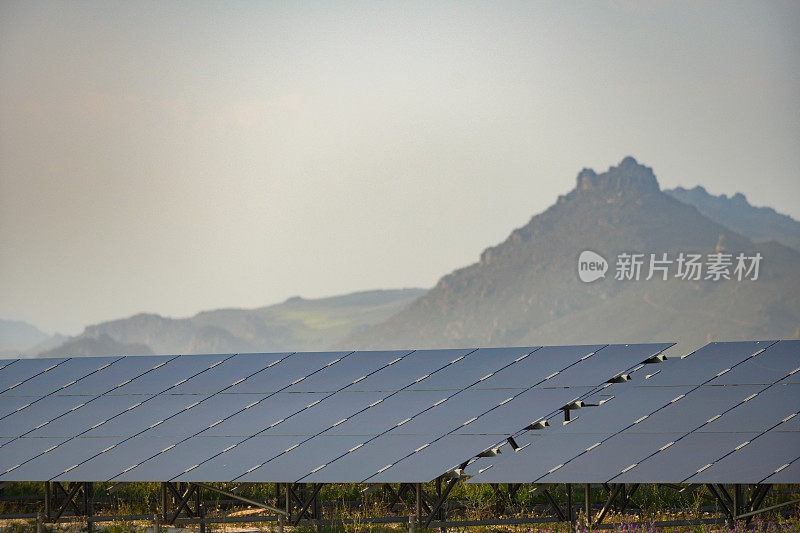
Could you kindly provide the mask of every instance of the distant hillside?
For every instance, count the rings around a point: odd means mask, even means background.
[[[107,355],[131,353],[228,353],[309,350],[324,350],[361,329],[381,322],[401,310],[417,297],[425,293],[424,289],[409,289],[368,291],[320,299],[291,298],[282,303],[255,309],[222,309],[202,312],[190,318],[168,318],[153,314],[143,314],[90,326],[80,335],[57,347],[45,351],[49,355]]]
[[[22,321],[17,321],[0,319],[0,355],[17,355],[30,347],[47,339],[47,335],[34,326]]]
[[[65,355],[76,356],[86,356],[111,354],[116,355],[152,355],[153,353],[148,346],[141,344],[127,344],[117,342],[106,334],[102,334],[97,338],[86,337],[78,338],[68,341],[55,349],[43,352],[40,356],[61,356]]]
[[[756,207],[751,205],[743,194],[737,193],[730,197],[725,195],[715,196],[710,194],[701,185],[691,189],[680,187],[664,192],[683,202],[694,206],[705,216],[747,237],[755,242],[775,241],[800,251],[800,223],[787,215],[781,214],[769,207]]]
[[[384,323],[352,335],[339,344],[343,347],[432,347],[629,342],[675,340],[692,347],[713,339],[733,340],[770,337],[799,338],[800,327],[800,252],[777,244],[755,245],[750,239],[706,217],[695,208],[661,192],[653,171],[629,157],[600,175],[587,168],[578,174],[576,188],[510,235],[506,241],[481,253],[480,261],[443,277],[433,289]],[[615,281],[615,258],[622,252],[667,254],[674,260],[681,251],[707,254],[717,251],[763,253],[758,281],[693,281],[678,279],[644,281],[647,266],[640,281]],[[578,279],[577,258],[584,249],[598,252],[609,261],[606,278],[585,284]]]

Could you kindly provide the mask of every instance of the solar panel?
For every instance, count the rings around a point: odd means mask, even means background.
[[[39,373],[13,389],[13,394],[20,396],[40,396],[50,394],[67,388],[91,373],[97,372],[118,361],[121,358],[95,357],[80,357],[70,359],[46,372]],[[12,390],[5,393],[10,394]]]
[[[366,437],[345,435],[341,436],[311,439],[299,447],[271,459],[260,467],[246,472],[242,470],[235,473],[237,481],[248,482],[254,482],[267,480],[284,481],[295,481],[306,473],[322,467],[329,461],[345,453],[364,441]]]
[[[243,474],[256,469],[268,459],[274,457],[299,444],[304,437],[290,436],[255,436],[239,443],[236,447],[226,450],[222,448],[212,456],[204,461],[198,462],[198,466],[185,473],[177,473],[169,480],[176,481],[232,481]],[[125,480],[125,476],[119,476],[118,480]],[[269,480],[273,481],[286,481],[284,480]],[[195,440],[203,437],[194,437]]]
[[[285,392],[334,392],[351,385],[360,380],[364,379],[371,374],[385,370],[392,371],[390,367],[412,353],[409,349],[404,351],[358,351],[349,355],[336,364],[324,368],[319,372],[289,387]]]
[[[291,355],[287,353],[280,353],[267,356],[250,354],[235,355],[208,369],[169,389],[171,394],[209,394],[218,392],[241,380],[254,379],[256,375],[266,370],[271,365]]]
[[[23,462],[19,468],[12,472],[14,479],[23,480],[33,479],[42,480],[48,480],[72,468],[89,457],[118,442],[120,438],[83,438],[74,439],[68,443],[57,446],[53,445],[52,449],[40,450],[33,459]],[[40,439],[21,438],[18,442],[24,445]]]
[[[75,414],[81,410],[77,407],[86,401],[86,397],[73,397],[51,396],[42,398],[24,409],[18,411],[0,421],[0,435],[10,437],[17,437],[35,431],[37,436],[58,436],[62,433],[52,431],[49,421],[65,413],[69,413],[71,409],[76,408]],[[79,428],[67,426],[66,431],[71,432]],[[89,425],[82,428],[87,430]],[[99,404],[98,407],[106,407]]]
[[[430,435],[395,435],[389,439],[380,441],[362,436],[360,441],[354,443],[352,447],[337,455],[331,455],[319,464],[325,463],[325,467],[313,472],[309,467],[296,478],[301,482],[352,482],[356,480],[360,481],[374,474],[380,469],[384,467],[394,458],[402,457],[413,451],[431,442],[434,437]],[[323,444],[330,442],[339,437],[321,436],[313,439]]]
[[[759,483],[774,472],[777,468],[794,460],[797,456],[800,449],[800,431],[783,431],[767,431],[752,442],[715,461],[711,466],[699,474],[695,474],[688,478],[687,482],[720,483]]]
[[[796,457],[792,462],[788,462],[778,466],[770,475],[761,481],[761,483],[796,483],[800,478],[800,457]]]
[[[522,360],[532,353],[538,351],[541,347],[522,347],[518,348],[481,348],[450,364],[442,365],[441,370],[434,372],[432,368],[417,369],[413,374],[407,377],[408,390],[458,390],[484,379],[518,360]],[[444,358],[449,362],[453,359]],[[386,377],[391,380],[391,375]],[[520,388],[525,388],[529,385]]]
[[[751,341],[747,342],[714,342],[707,345],[682,359],[669,369],[665,366],[661,368],[659,373],[652,377],[648,384],[652,386],[691,385],[698,385],[707,380],[713,378],[715,374],[726,371],[737,364],[742,362],[753,354],[774,344],[776,341]]]
[[[143,395],[160,393],[179,385],[200,373],[205,371],[231,357],[231,355],[193,355],[170,358],[164,358],[153,366],[151,371],[144,376],[134,378],[129,382],[115,389],[113,394],[139,394]]]
[[[758,433],[753,432],[731,433],[711,433],[693,432],[662,451],[655,449],[655,455],[644,460],[625,472],[618,471],[618,476],[606,476],[606,480],[611,480],[616,483],[646,483],[655,480],[678,483],[682,482],[697,472],[701,472],[717,459],[744,442],[753,439]]]
[[[591,391],[591,387],[564,387],[560,388],[536,388],[521,392],[513,397],[509,395],[512,391],[502,389],[499,401],[495,403],[493,410],[489,415],[480,417],[457,429],[454,434],[481,434],[512,435],[527,425],[540,420],[548,415],[556,408],[567,404],[585,395]],[[460,400],[468,402],[469,394]]]
[[[281,418],[259,433],[259,435],[315,435],[338,423],[340,424],[353,414],[359,407],[366,408],[376,401],[386,396],[386,392],[376,391],[341,391],[334,394],[325,395],[319,403],[312,402],[304,406],[295,415],[291,412],[282,414]]]
[[[706,477],[734,482],[730,475],[741,458],[761,457],[762,461],[753,467],[746,482],[757,482],[780,466],[771,463],[772,450],[780,448],[785,452],[777,455],[789,462],[790,449],[795,449],[797,431],[765,432],[784,416],[800,409],[800,388],[786,383],[794,378],[785,375],[800,365],[800,342],[712,343],[685,359],[669,362],[643,380],[617,385],[609,391],[617,395],[602,406],[579,410],[579,418],[564,426],[552,427],[534,434],[517,435],[518,445],[530,444],[518,452],[476,461],[467,468],[467,473],[474,476],[469,482],[683,482],[688,476],[692,482],[707,482]],[[794,420],[789,418],[781,427],[795,429]],[[752,385],[765,381],[771,385]]]
[[[200,399],[195,395],[130,396],[126,395],[118,405],[129,404],[121,412],[96,426],[86,428],[78,434],[91,437],[102,436],[132,436],[164,422],[167,418],[188,408]],[[83,408],[89,408],[93,410],[98,407],[97,402],[92,402]]]
[[[390,367],[390,371],[377,372],[354,385],[352,390],[375,391],[396,391],[404,388],[415,389],[417,384],[424,380],[425,386],[419,388],[452,388],[463,381],[458,375],[458,370],[467,371],[468,367],[463,364],[463,359],[470,356],[470,361],[483,360],[481,356],[476,355],[479,350],[473,349],[449,349],[445,350],[416,350]],[[433,376],[439,376],[442,371],[445,378],[444,383],[434,384]],[[459,364],[455,375],[450,374],[451,365]],[[486,364],[492,365],[496,363],[486,360]]]
[[[182,474],[191,472],[195,466],[205,459],[237,444],[241,439],[234,437],[196,437],[191,439],[191,445],[171,448],[173,442],[155,450],[153,446],[148,446],[149,452],[131,464],[123,468],[119,466],[110,481],[146,481],[154,479],[173,478]],[[146,443],[149,437],[135,437],[132,446],[142,443]],[[193,480],[201,481],[195,477]],[[138,464],[132,468],[133,464]]]
[[[108,439],[113,443],[104,448],[92,448],[79,459],[69,465],[64,465],[60,472],[53,474],[53,480],[62,481],[77,481],[89,479],[96,481],[107,481],[114,476],[145,459],[174,444],[178,439],[174,437],[153,437],[140,439],[119,437],[115,439]],[[62,445],[71,448],[80,449],[84,442],[90,442],[94,438],[76,438]],[[74,464],[78,465],[65,472],[63,471]],[[164,478],[163,474],[159,478]]]
[[[26,461],[32,457],[40,454],[44,451],[49,449],[61,442],[64,439],[56,438],[39,438],[35,439],[17,439],[6,442],[0,449],[0,457],[2,457],[2,461],[0,461],[0,481],[15,480],[26,481],[30,479],[16,477],[15,471]]]
[[[42,396],[58,392],[68,388],[87,376],[100,371],[122,359],[118,357],[74,357],[46,372],[41,373],[31,378],[12,390],[15,396]]]
[[[771,384],[796,369],[800,366],[800,341],[779,341],[762,352],[746,360],[741,364],[715,379],[713,383],[722,385],[733,384],[746,384],[750,383],[763,384]]]
[[[0,359],[0,372],[1,372],[7,367],[21,360],[17,358],[18,359]]]
[[[8,479],[110,480],[127,481],[168,479],[206,481],[248,480],[289,482],[312,477],[354,481],[382,479],[425,482],[475,455],[541,415],[556,413],[565,402],[599,392],[606,379],[633,367],[669,345],[662,344],[565,347],[276,354],[213,355],[69,360],[60,359],[11,371],[20,361],[0,369],[0,376],[13,377],[4,390],[10,402],[1,403],[0,438],[27,436],[13,440],[0,440],[0,459],[17,467],[2,474]],[[18,402],[18,391],[35,393],[28,405]]]
[[[626,431],[639,433],[670,432],[683,432],[690,431],[704,423],[710,418],[735,406],[765,388],[759,385],[747,385],[737,386],[730,386],[704,386],[694,389],[678,400],[670,403],[666,403],[662,409],[648,416]],[[638,399],[641,395],[631,398],[626,395],[623,400],[627,402]],[[642,391],[645,395],[650,391]],[[679,397],[675,393],[673,398]]]
[[[0,397],[17,395],[17,388],[33,378],[50,371],[66,361],[66,358],[53,358],[41,359],[38,358],[34,359],[24,359],[16,361],[14,364],[8,364],[4,371],[0,371]]]
[[[279,359],[268,364],[267,369],[242,382],[237,383],[225,391],[229,393],[251,393],[264,395],[284,390],[293,385],[302,382],[321,370],[337,364],[353,352],[299,352]]]
[[[202,433],[206,436],[225,436],[236,435],[247,436],[252,435],[263,429],[284,419],[290,414],[297,412],[312,404],[325,398],[329,393],[275,393],[263,399],[261,395],[222,394],[219,401],[235,405],[240,409],[234,415],[210,421],[207,428]]]
[[[39,397],[19,396],[3,396],[0,402],[0,433],[2,433],[2,421],[9,416],[21,409],[25,409],[34,401]]]

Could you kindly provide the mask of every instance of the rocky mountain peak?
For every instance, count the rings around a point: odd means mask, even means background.
[[[597,174],[593,169],[585,168],[578,174],[576,190],[581,191],[598,190],[619,191],[657,192],[661,189],[651,168],[639,163],[632,156],[627,156],[616,166],[611,166],[605,173]]]

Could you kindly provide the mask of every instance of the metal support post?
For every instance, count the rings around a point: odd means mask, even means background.
[[[46,521],[50,523],[51,511],[51,482],[48,481],[44,483],[45,491],[44,509]]]
[[[192,487],[195,493],[195,512],[196,516],[200,519],[200,533],[206,533],[206,526],[204,518],[204,510],[202,506],[201,491],[201,487],[197,485],[190,484],[190,487]]]
[[[83,482],[84,500],[84,511],[87,518],[87,533],[93,533],[93,523],[92,519],[93,513],[93,482]]]
[[[421,523],[422,511],[422,492],[421,483],[415,483],[415,495],[416,515],[416,519],[417,523]]]
[[[161,491],[160,498],[161,502],[161,506],[162,518],[165,522],[168,518],[168,511],[169,505],[167,489],[167,482],[162,482],[160,487]]]
[[[591,497],[591,486],[588,482],[585,486],[584,494],[585,498],[585,513],[586,527],[591,529],[592,525]]]
[[[571,526],[573,525],[574,521],[573,515],[572,494],[572,485],[568,483],[566,484],[567,500],[567,518]],[[566,409],[565,412],[569,412]]]

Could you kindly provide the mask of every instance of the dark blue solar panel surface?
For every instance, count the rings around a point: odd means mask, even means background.
[[[564,426],[554,425],[527,439],[524,434],[516,437],[520,445],[532,443],[518,452],[478,460],[467,468],[467,473],[474,476],[469,482],[681,482],[689,477],[692,482],[758,482],[784,464],[791,464],[791,456],[797,445],[800,426],[792,417],[780,425],[782,432],[773,427],[784,417],[800,410],[800,390],[788,374],[800,366],[800,342],[769,342],[713,343],[681,360],[671,360],[653,370],[645,367],[649,379],[634,379],[626,384],[617,384],[602,391],[616,396],[601,406],[573,411],[579,418]],[[744,480],[732,477],[741,461],[747,461],[747,469],[741,469]],[[774,479],[791,479],[790,475],[781,478],[779,472]]]
[[[119,438],[83,438],[61,443],[56,447],[45,453],[41,453],[15,470],[14,475],[22,479],[50,479],[56,476],[69,473],[75,466],[119,441]],[[18,439],[25,443],[33,442],[38,439]]]
[[[194,469],[184,475],[180,474],[173,478],[174,481],[231,481],[244,474],[249,470],[257,468],[266,461],[280,454],[284,451],[298,444],[306,437],[286,436],[258,436],[247,439],[228,451],[220,453],[212,458],[201,463]]]
[[[486,361],[483,357],[475,355],[478,351],[474,349],[449,349],[447,350],[417,350],[391,366],[391,371],[379,372],[367,377],[353,386],[354,390],[374,391],[378,390],[389,391],[396,391],[407,387],[414,390],[415,381],[424,376],[429,388],[444,388],[451,389],[468,380],[459,378],[458,374],[448,375],[442,383],[434,383],[430,376],[438,376],[443,368],[458,364],[458,368],[463,372],[468,371],[469,365],[487,364],[491,366],[497,362]],[[469,364],[460,364],[466,357],[470,357]]]
[[[308,352],[306,353],[298,353],[282,358],[264,371],[226,390],[229,393],[246,393],[267,394],[284,390],[291,386],[307,379],[315,373],[338,363],[352,352]]]
[[[237,444],[241,439],[233,437],[195,437],[189,442],[165,450],[170,444],[161,448],[154,453],[149,453],[139,461],[139,465],[123,473],[121,468],[109,479],[113,481],[146,481],[157,478],[173,478],[184,474],[190,476],[194,466],[215,454]],[[134,437],[134,444],[146,442],[148,437]]]
[[[16,389],[24,384],[29,380],[39,375],[50,371],[68,359],[65,358],[48,358],[44,359],[26,359],[20,360],[4,369],[4,371],[0,371],[0,396],[8,396],[17,395]]]
[[[402,351],[361,351],[352,353],[334,365],[329,366],[286,389],[287,392],[318,392],[325,391],[334,392],[347,387],[357,387],[356,381],[366,379],[372,372],[379,376],[384,370],[389,374],[393,374],[391,367],[411,353],[410,349]]]
[[[23,395],[40,396],[63,391],[89,374],[100,371],[119,360],[121,358],[93,357],[76,357],[68,360],[46,372],[41,373],[29,379],[5,394]]]
[[[486,349],[177,356],[39,360],[34,365],[20,360],[0,370],[0,377],[9,381],[0,394],[9,397],[0,410],[0,454],[3,464],[15,460],[2,479],[116,480],[125,481],[170,479],[204,481],[293,481],[313,476],[346,481],[375,480],[426,481],[466,460],[543,415],[557,412],[562,403],[597,392],[605,380],[639,363],[668,345],[603,345],[576,347],[533,347]],[[24,404],[17,396],[31,394]]]
[[[778,465],[774,472],[760,482],[764,483],[796,483],[800,478],[800,457],[796,457],[792,463],[785,463],[782,465]]]
[[[136,378],[122,386],[115,389],[114,394],[158,394],[179,385],[200,373],[207,370],[213,365],[220,363],[231,356],[227,355],[196,355],[191,356],[184,356],[171,359],[164,358],[161,362],[154,365],[153,369],[144,376]]]
[[[765,433],[743,447],[716,461],[712,466],[700,473],[688,478],[687,482],[718,483],[758,483],[780,466],[790,462],[797,456],[800,449],[800,432],[789,432],[771,431]]]
[[[256,379],[261,372],[269,372],[269,366],[291,355],[286,353],[268,356],[247,354],[248,355],[236,355],[225,360],[219,364],[196,375],[169,390],[170,394],[196,394],[200,393],[209,394],[218,392],[244,380],[251,379]]]

